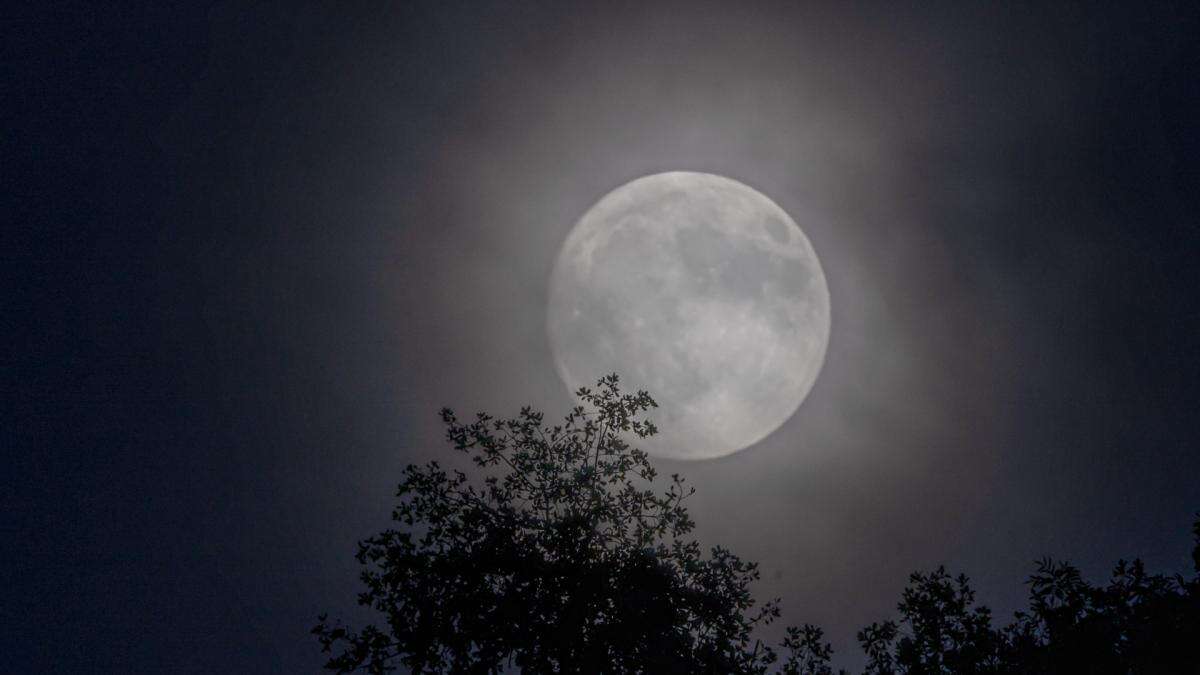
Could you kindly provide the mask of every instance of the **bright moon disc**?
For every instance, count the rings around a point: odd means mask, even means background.
[[[572,230],[558,256],[551,280],[547,327],[559,375],[570,390],[593,385],[601,375],[617,372],[626,390],[646,389],[661,406],[650,414],[660,433],[637,444],[655,456],[677,459],[706,459],[732,454],[767,437],[794,413],[812,388],[823,363],[830,330],[829,293],[821,266],[807,237],[787,214],[766,196],[737,181],[706,173],[672,172],[641,177],[612,191],[588,210]]]

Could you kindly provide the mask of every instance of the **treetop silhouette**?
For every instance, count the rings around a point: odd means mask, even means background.
[[[699,543],[686,537],[694,526],[683,503],[693,492],[677,474],[656,490],[656,473],[644,452],[630,446],[620,434],[646,437],[657,430],[640,415],[656,405],[648,393],[622,394],[615,373],[578,392],[582,405],[572,408],[560,425],[546,425],[542,413],[526,407],[513,419],[497,419],[483,413],[464,423],[448,408],[441,411],[447,438],[456,450],[468,454],[484,476],[474,481],[461,471],[446,471],[437,462],[405,468],[392,518],[398,526],[361,542],[358,553],[365,589],[358,600],[385,616],[386,628],[368,626],[357,631],[322,621],[314,630],[326,652],[341,648],[326,664],[331,670],[383,672],[401,663],[415,672],[497,672],[514,666],[525,672],[640,672],[757,673],[776,660],[773,650],[751,637],[753,627],[779,616],[776,602],[757,606],[748,587],[758,576],[757,566],[718,546],[704,556]]]
[[[788,656],[780,663],[776,650],[754,637],[755,630],[780,616],[777,600],[758,605],[749,589],[759,576],[757,566],[718,546],[706,553],[689,535],[694,526],[683,503],[694,493],[677,474],[662,484],[644,452],[630,446],[623,434],[643,438],[657,431],[642,415],[656,406],[647,392],[621,393],[615,373],[576,393],[580,401],[558,425],[545,424],[543,414],[525,406],[515,418],[500,419],[481,413],[464,423],[449,408],[441,411],[448,442],[475,463],[477,477],[434,463],[404,469],[390,528],[358,544],[364,589],[358,601],[381,615],[384,622],[354,630],[322,617],[313,631],[328,657],[327,670],[384,673],[403,667],[414,673],[765,673],[773,668],[784,675],[831,675],[832,649],[816,626],[789,627],[780,648]],[[1087,584],[1078,569],[1064,562],[1042,559],[1029,579],[1030,605],[1003,628],[993,628],[991,610],[977,603],[966,575],[953,576],[944,569],[912,574],[897,606],[899,619],[874,623],[857,632],[869,675],[1112,673],[1200,673],[1200,515],[1193,526],[1195,578],[1148,574],[1140,560],[1118,563],[1107,586]]]

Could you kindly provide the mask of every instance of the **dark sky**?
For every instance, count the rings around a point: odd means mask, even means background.
[[[337,3],[150,3],[147,10],[69,3],[7,11],[0,49],[0,182],[5,222],[0,231],[3,471],[0,651],[10,672],[313,672],[321,660],[307,632],[321,610],[354,618],[354,542],[385,525],[402,466],[447,455],[435,413],[440,406],[505,413],[531,402],[558,416],[570,403],[552,365],[544,327],[548,277],[558,248],[576,219],[605,192],[643,174],[678,169],[719,173],[755,186],[790,213],[811,239],[829,278],[833,325],[826,364],[808,401],[775,435],[737,455],[708,463],[659,463],[692,479],[699,537],[762,563],[761,598],[783,596],[784,622],[823,624],[845,664],[859,663],[853,630],[890,615],[909,571],[943,565],[968,574],[1002,621],[1022,602],[1033,558],[1066,557],[1097,578],[1119,557],[1142,556],[1156,572],[1188,569],[1188,526],[1200,503],[1200,265],[1200,5],[1166,4],[606,2],[406,2],[364,11]]]

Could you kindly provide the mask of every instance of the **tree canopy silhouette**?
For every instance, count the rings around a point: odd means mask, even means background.
[[[1094,675],[1200,673],[1200,517],[1192,527],[1196,539],[1193,554],[1197,576],[1188,578],[1147,573],[1141,560],[1117,562],[1107,585],[1093,585],[1084,580],[1079,569],[1065,562],[1042,559],[1029,579],[1029,608],[1016,613],[1013,621],[1003,628],[992,628],[990,610],[975,604],[975,595],[965,576],[951,577],[942,567],[929,574],[913,573],[898,605],[901,620],[871,624],[857,634],[868,659],[868,675],[994,674],[1049,675],[1060,673],[1088,673]]]
[[[750,591],[758,567],[717,546],[706,553],[688,536],[694,526],[683,503],[694,491],[676,474],[662,487],[646,454],[625,442],[623,433],[643,438],[657,431],[642,415],[656,404],[646,392],[622,394],[615,374],[577,392],[580,402],[557,426],[544,423],[543,414],[526,407],[514,418],[498,419],[482,413],[464,423],[448,408],[441,411],[449,443],[477,466],[476,478],[433,462],[405,468],[392,517],[396,526],[358,544],[364,589],[358,601],[382,615],[384,623],[354,630],[322,616],[313,631],[329,658],[325,665],[331,671],[384,673],[403,667],[414,673],[662,673],[761,674],[774,668],[784,675],[831,675],[832,649],[816,626],[789,627],[781,646],[788,657],[779,663],[776,650],[754,637],[754,629],[779,617],[778,601],[757,604]],[[1070,564],[1044,559],[1029,580],[1029,606],[1002,628],[993,628],[991,611],[977,603],[968,579],[943,569],[912,574],[897,606],[899,619],[874,623],[858,632],[868,675],[1002,674],[1006,675],[1200,673],[1200,515],[1193,528],[1196,577],[1149,575],[1140,560],[1118,562],[1107,586],[1093,586]]]
[[[483,413],[464,423],[448,408],[441,411],[447,438],[456,450],[468,454],[484,476],[479,481],[435,463],[405,468],[393,517],[398,526],[361,542],[358,553],[365,590],[358,600],[383,615],[386,626],[353,630],[322,620],[314,631],[326,651],[336,651],[325,666],[331,670],[383,672],[401,664],[415,672],[495,672],[514,667],[528,673],[626,672],[759,673],[776,659],[773,650],[751,637],[755,626],[779,616],[775,602],[757,606],[748,587],[759,576],[756,566],[717,546],[705,555],[697,541],[686,538],[693,526],[683,502],[693,492],[677,474],[656,491],[656,474],[645,453],[627,444],[622,433],[645,437],[657,430],[640,415],[656,405],[648,393],[622,394],[615,374],[577,392],[581,401],[558,426],[544,424],[543,414],[526,407],[513,419],[495,419]]]

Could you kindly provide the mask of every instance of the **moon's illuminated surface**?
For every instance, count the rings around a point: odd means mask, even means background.
[[[787,213],[765,196],[744,184],[714,174],[671,172],[645,176],[615,189],[590,208],[575,226],[558,255],[551,281],[547,328],[559,375],[571,391],[593,384],[603,374],[618,372],[626,390],[647,389],[660,405],[651,416],[660,433],[637,444],[653,455],[678,459],[703,459],[728,455],[766,438],[795,412],[811,389],[823,364],[830,328],[829,293],[821,266],[808,239]]]

